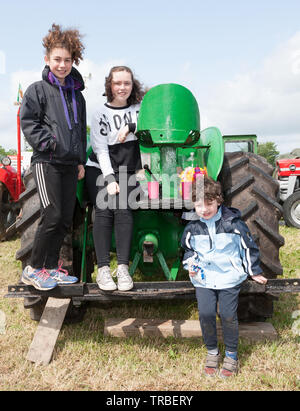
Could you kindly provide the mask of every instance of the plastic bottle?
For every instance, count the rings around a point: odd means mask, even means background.
[[[191,152],[190,157],[186,160],[188,161],[190,166],[193,167],[194,167],[195,157],[194,159],[195,153],[193,152]]]

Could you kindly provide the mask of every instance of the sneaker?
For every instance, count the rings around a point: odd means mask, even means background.
[[[216,355],[207,354],[205,366],[203,372],[205,376],[209,377],[213,377],[217,376],[219,370],[219,366],[221,359],[220,353]]]
[[[56,287],[57,283],[44,268],[36,269],[34,269],[30,266],[26,266],[24,270],[23,271],[21,279],[23,283],[34,286],[36,289],[44,291],[50,290]]]
[[[64,285],[69,284],[73,284],[77,282],[78,280],[78,278],[74,276],[69,276],[68,271],[62,268],[62,262],[59,262],[58,268],[54,269],[49,269],[47,270],[49,273],[52,279],[54,279],[58,284],[62,284]]]
[[[124,264],[120,264],[122,265],[118,265],[117,274],[118,281],[117,282],[118,286],[118,290],[123,291],[127,291],[133,288],[133,281],[128,271],[128,266]]]
[[[117,285],[116,284],[113,280],[111,276],[110,270],[109,266],[103,266],[98,269],[98,274],[96,280],[96,281],[98,285],[101,290],[109,291],[113,291],[117,289]]]
[[[220,377],[225,379],[233,376],[237,374],[238,372],[239,364],[238,360],[235,360],[231,358],[226,356],[224,359],[223,365],[221,370],[220,373]]]

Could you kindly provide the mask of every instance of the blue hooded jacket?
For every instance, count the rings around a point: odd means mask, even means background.
[[[214,289],[224,289],[233,287],[244,281],[248,276],[257,275],[263,273],[260,265],[259,250],[253,239],[247,226],[241,219],[240,211],[234,208],[228,208],[222,205],[215,216],[208,220],[201,218],[188,223],[182,235],[181,244],[185,251],[183,259],[183,267],[188,270],[189,259],[198,259],[200,265],[203,271],[202,280],[200,274],[190,278],[195,287],[202,287]]]

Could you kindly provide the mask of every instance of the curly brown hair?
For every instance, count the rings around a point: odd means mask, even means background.
[[[125,66],[114,66],[116,67],[112,67],[109,73],[108,77],[105,78],[105,91],[104,95],[107,96],[107,100],[108,102],[112,102],[114,97],[113,96],[111,89],[112,80],[113,74],[114,72],[125,71],[129,72],[131,75],[133,86],[131,94],[128,99],[127,101],[128,105],[136,104],[141,102],[143,97],[145,93],[141,84],[137,79],[135,79],[132,71],[129,67]]]
[[[63,48],[67,49],[70,53],[73,60],[77,66],[83,58],[83,52],[85,48],[81,41],[82,36],[77,29],[71,29],[62,30],[61,26],[54,23],[53,22],[52,27],[48,32],[48,35],[43,38],[43,46],[46,51],[46,55],[49,56],[51,52],[54,48]]]
[[[210,177],[204,174],[203,179],[199,178],[196,178],[192,185],[192,201],[195,202],[199,201],[203,196],[205,200],[212,200],[216,199],[219,205],[223,203],[222,188],[220,182],[214,180]]]

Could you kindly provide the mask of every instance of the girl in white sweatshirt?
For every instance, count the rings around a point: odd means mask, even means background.
[[[136,186],[135,171],[142,168],[139,143],[135,134],[140,104],[144,94],[140,83],[135,79],[131,70],[125,66],[118,66],[111,69],[105,84],[107,102],[94,114],[91,125],[91,144],[93,151],[86,165],[86,183],[90,198],[95,208],[95,219],[93,229],[94,242],[98,266],[97,282],[101,290],[111,291],[117,289],[124,291],[130,290],[133,286],[133,282],[128,272],[129,259],[133,226],[133,217],[128,201],[129,195]],[[114,228],[118,265],[117,276],[118,280],[116,285],[111,276],[110,269],[110,251],[113,226]]]

